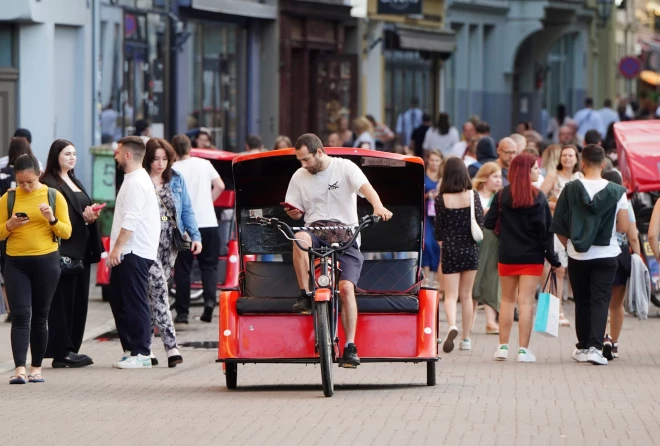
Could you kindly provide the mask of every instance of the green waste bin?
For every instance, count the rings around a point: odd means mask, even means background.
[[[90,149],[92,156],[92,201],[99,203],[106,203],[107,205],[103,210],[98,221],[99,222],[102,236],[110,236],[112,225],[116,195],[116,163],[114,157],[115,152],[111,146],[106,145],[104,146],[97,146]]]

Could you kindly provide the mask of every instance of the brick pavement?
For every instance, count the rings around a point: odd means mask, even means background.
[[[449,445],[648,445],[660,443],[659,399],[656,382],[660,382],[660,319],[641,321],[627,316],[622,337],[621,358],[604,368],[574,363],[570,356],[574,340],[574,329],[562,328],[559,340],[533,335],[532,347],[539,361],[535,364],[491,361],[498,337],[485,335],[485,319],[480,311],[473,339],[473,351],[443,354],[438,366],[438,385],[432,388],[425,385],[425,366],[421,364],[364,364],[356,370],[335,369],[336,391],[333,398],[323,398],[318,365],[239,365],[238,390],[227,391],[220,365],[214,363],[216,350],[183,348],[184,364],[174,369],[159,366],[151,370],[114,370],[110,363],[120,355],[119,341],[86,341],[82,350],[94,357],[95,365],[81,370],[43,369],[48,382],[44,385],[9,386],[0,381],[3,444],[42,441],[46,435],[51,444],[138,442],[144,444],[224,444],[257,445],[337,444],[368,445],[434,444]],[[186,331],[179,331],[179,342],[217,340],[216,318],[212,326],[194,320]],[[157,338],[154,350],[161,360],[165,360],[161,342]],[[106,304],[98,302],[98,311],[110,314]],[[1,345],[8,342],[8,334],[3,329]],[[198,306],[192,314],[202,313]]]

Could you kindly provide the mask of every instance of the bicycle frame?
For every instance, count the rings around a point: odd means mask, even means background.
[[[337,255],[335,250],[327,247],[321,247],[318,252],[311,250],[308,251],[309,264],[309,289],[313,296],[312,303],[312,313],[314,317],[315,337],[315,342],[317,353],[319,349],[319,330],[318,313],[316,310],[316,301],[326,301],[325,294],[329,294],[330,308],[332,317],[330,322],[331,334],[331,339],[334,345],[333,350],[336,358],[338,355],[338,345],[339,339],[337,331],[339,314],[338,299],[339,294],[338,285],[339,279],[341,272],[337,265]],[[316,262],[317,258],[320,261],[318,267],[320,271],[319,276],[326,275],[330,280],[329,284],[325,286],[321,286],[317,283],[316,272],[317,267]],[[328,290],[328,293],[318,293],[322,290]]]

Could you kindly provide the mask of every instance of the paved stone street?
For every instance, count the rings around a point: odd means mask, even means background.
[[[3,444],[35,443],[47,438],[50,444],[227,444],[248,445],[341,444],[362,445],[409,444],[460,445],[648,445],[660,443],[660,399],[656,382],[660,382],[660,319],[641,321],[627,316],[621,346],[621,358],[605,367],[577,364],[570,357],[575,334],[572,328],[562,328],[559,340],[533,335],[532,347],[539,361],[535,364],[501,363],[491,359],[498,337],[485,335],[485,318],[480,311],[473,339],[474,351],[443,354],[438,366],[438,386],[426,387],[424,364],[365,364],[354,370],[335,369],[336,391],[333,398],[323,398],[318,366],[290,365],[239,365],[239,390],[227,391],[221,365],[215,363],[216,349],[181,348],[185,362],[173,370],[161,365],[151,370],[112,370],[111,363],[121,355],[118,340],[86,340],[82,351],[94,357],[95,365],[79,370],[51,369],[49,359],[44,364],[45,385],[1,386]],[[90,308],[88,336],[97,336],[106,330],[111,319],[110,307],[95,295]],[[179,331],[180,342],[217,340],[217,317],[211,326],[194,319],[186,331]],[[0,325],[0,363],[3,367],[2,381],[10,377],[9,323]],[[166,360],[160,339],[156,339],[154,351],[164,364]],[[192,315],[199,317],[202,308],[194,306]]]

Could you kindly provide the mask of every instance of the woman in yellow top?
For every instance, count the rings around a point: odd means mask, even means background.
[[[15,376],[10,378],[10,384],[24,384],[28,382],[45,382],[41,373],[41,365],[47,347],[48,329],[48,315],[52,299],[60,277],[60,258],[57,238],[69,239],[72,231],[66,200],[60,193],[56,191],[55,214],[48,202],[48,187],[39,182],[40,169],[38,160],[32,155],[25,154],[17,158],[14,164],[15,177],[17,186],[13,208],[9,216],[8,201],[9,191],[0,200],[0,240],[6,240],[5,277],[7,296],[12,312],[11,344],[15,366]],[[26,376],[26,359],[29,343],[32,356],[30,374]]]

